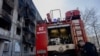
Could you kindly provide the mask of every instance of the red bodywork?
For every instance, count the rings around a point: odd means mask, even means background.
[[[70,19],[71,16],[76,16],[80,15],[80,11],[78,10],[74,10],[66,12],[65,17],[66,15],[66,19]]]
[[[36,56],[47,56],[47,43],[48,45],[47,38],[48,40],[47,35],[47,30],[46,26],[47,28],[46,24],[39,24],[38,26],[37,24],[36,33]]]

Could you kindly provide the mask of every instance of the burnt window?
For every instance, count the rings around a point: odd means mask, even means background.
[[[2,18],[0,18],[0,28],[2,28],[6,30],[10,30],[11,28],[11,19],[10,21],[9,17],[5,16]]]
[[[19,35],[21,34],[21,28],[16,27],[18,28],[17,29],[16,33]]]
[[[25,26],[29,26],[30,22],[30,20],[29,19],[25,19]]]
[[[5,42],[4,44],[4,48],[3,52],[8,52],[9,50],[9,42]]]
[[[24,52],[27,53],[28,51],[28,46],[26,44],[24,47]]]
[[[3,8],[8,14],[12,14],[12,12],[13,8],[12,8],[7,4],[6,0],[3,0]]]
[[[33,47],[31,47],[31,52],[33,52]]]
[[[18,15],[18,19],[16,20],[20,21],[21,17],[22,16]]]

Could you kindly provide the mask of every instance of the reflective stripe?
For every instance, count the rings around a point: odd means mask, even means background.
[[[46,50],[39,50],[38,49],[37,54],[42,54],[46,53]]]
[[[60,50],[64,51],[72,49],[75,49],[75,45],[73,44],[67,44],[63,45],[54,45],[48,46],[48,51],[56,51],[60,52]]]

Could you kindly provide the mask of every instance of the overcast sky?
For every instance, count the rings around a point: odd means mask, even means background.
[[[83,10],[82,11],[86,9],[84,8],[94,8],[100,13],[99,9],[100,11],[100,0],[33,0],[33,1],[36,6],[36,7],[38,10],[40,14],[43,19],[46,18],[46,13],[50,12],[50,10],[55,9],[61,9],[62,13],[62,17],[64,17],[66,11],[71,10],[75,10],[73,9],[79,8],[79,10]]]

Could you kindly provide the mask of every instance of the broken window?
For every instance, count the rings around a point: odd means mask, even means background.
[[[3,52],[8,52],[9,50],[9,42],[5,42],[4,44],[4,48]]]
[[[11,28],[11,20],[6,16],[1,18],[0,19],[0,28],[2,28],[6,30],[10,30]]]
[[[26,44],[24,47],[24,52],[27,53],[28,51],[28,46]]]
[[[19,14],[18,17],[17,21],[20,21],[21,18]]]
[[[21,28],[16,27],[18,28],[17,29],[16,33],[19,35],[21,34]]]
[[[30,47],[31,51],[32,53],[33,51],[33,47]]]
[[[12,8],[7,4],[6,0],[3,0],[3,8],[7,13],[11,15],[13,13],[11,11],[14,9]]]
[[[27,19],[25,21],[25,26],[29,26],[30,21]]]
[[[21,47],[18,41],[16,41],[15,44],[15,52],[20,52],[21,51],[20,48],[21,50],[20,46]]]

